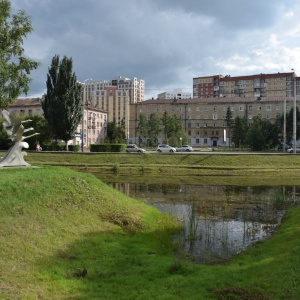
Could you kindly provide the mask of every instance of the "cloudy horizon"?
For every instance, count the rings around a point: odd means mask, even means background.
[[[41,66],[31,73],[32,82],[28,97],[41,97],[46,90],[46,81],[48,69],[54,55],[72,57],[74,70],[79,81],[83,81],[88,78],[95,80],[109,80],[121,76],[131,78],[135,77],[145,80],[145,99],[156,97],[158,93],[175,89],[181,89],[185,92],[192,92],[193,78],[220,74],[235,76],[265,73],[290,72],[293,67],[300,75],[300,48],[299,44],[300,22],[297,17],[300,12],[300,2],[293,0],[246,0],[242,2],[238,0],[213,0],[209,1],[199,0],[130,0],[126,1],[116,0],[87,0],[83,1],[69,0],[62,1],[58,0],[11,0],[13,14],[23,8],[31,18],[34,31],[26,39],[24,45],[26,55],[35,60],[41,62]]]

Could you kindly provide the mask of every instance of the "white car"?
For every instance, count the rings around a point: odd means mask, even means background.
[[[176,152],[176,148],[170,146],[165,144],[162,144],[157,147],[157,152],[167,152],[172,153]]]
[[[179,152],[190,152],[194,151],[192,147],[188,145],[181,145],[183,146],[176,147],[176,151]]]
[[[140,149],[137,145],[133,144],[128,144],[126,147],[126,152],[129,153],[145,153],[146,151],[145,149],[141,148]]]
[[[290,153],[294,153],[293,148],[290,148],[286,150],[288,151],[286,152]],[[300,146],[296,146],[296,153],[300,153]]]

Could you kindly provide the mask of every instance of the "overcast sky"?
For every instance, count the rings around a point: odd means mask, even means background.
[[[145,80],[145,99],[149,99],[164,91],[180,88],[185,92],[192,92],[193,77],[221,74],[234,76],[264,73],[290,72],[293,67],[300,76],[300,0],[145,0],[11,0],[13,14],[23,8],[30,17],[31,15],[34,32],[28,36],[24,44],[26,55],[42,63],[38,69],[30,74],[33,80],[28,96],[41,97],[45,91],[47,72],[54,55],[73,57],[74,70],[80,82],[88,78],[96,80],[110,80],[118,76],[135,77]]]

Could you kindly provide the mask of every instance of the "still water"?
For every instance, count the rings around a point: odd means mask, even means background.
[[[141,200],[150,205],[154,206],[163,212],[167,212],[183,224],[184,231],[175,238],[180,246],[177,255],[198,263],[219,263],[246,249],[259,241],[269,238],[280,223],[287,206],[299,204],[300,186],[280,186],[274,187],[270,186],[196,185],[182,184],[136,183],[124,182],[124,178],[118,182],[110,182],[101,177],[103,182],[133,198]]]

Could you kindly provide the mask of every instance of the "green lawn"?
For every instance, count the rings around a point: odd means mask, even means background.
[[[167,215],[163,215],[154,208],[126,196],[108,187],[92,175],[77,172],[68,168],[52,166],[44,166],[40,168],[8,169],[1,169],[0,188],[1,192],[0,231],[0,299],[243,299],[284,299],[295,300],[300,298],[300,222],[300,207],[289,210],[284,221],[272,239],[259,244],[223,265],[198,265],[176,259],[173,254],[172,234],[178,230],[176,223]],[[29,155],[27,161],[42,161],[43,156]],[[65,155],[65,162],[73,163],[75,158]],[[80,163],[85,159],[78,155],[73,155]],[[118,162],[123,163],[123,156]]]

